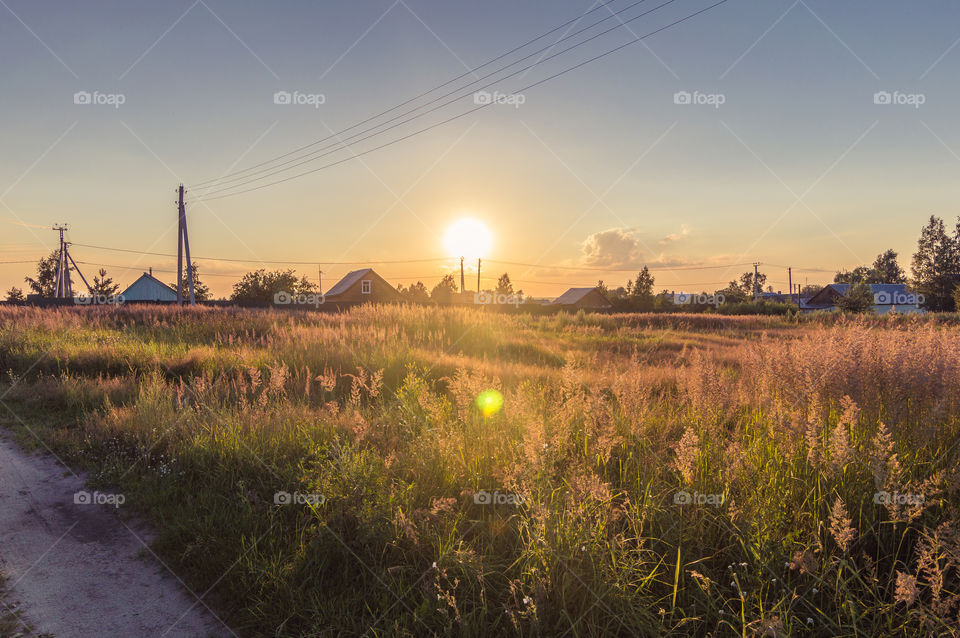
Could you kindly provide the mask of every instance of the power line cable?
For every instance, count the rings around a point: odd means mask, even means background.
[[[194,184],[190,188],[197,188],[215,182],[222,182],[224,178],[249,172],[264,165],[269,164],[312,147],[323,142],[334,138],[424,97],[480,70],[570,25],[578,22],[590,14],[603,9],[608,9],[613,2],[603,2],[598,6],[589,10],[579,16],[560,25],[480,65],[467,70],[463,73],[418,95],[370,117],[342,130],[283,154],[241,170],[226,174],[219,177]],[[573,34],[566,34],[549,46],[537,51],[533,55],[548,49],[561,42],[615,17],[621,13],[642,3],[647,0],[640,0],[616,12],[611,11],[611,15]],[[503,68],[508,68],[514,64],[527,58],[523,58]]]
[[[289,181],[357,158],[400,142],[427,131],[463,117],[495,103],[491,101],[388,142],[357,153],[349,157],[278,180],[238,191],[225,193],[224,192],[256,182],[271,176],[270,174],[201,195],[197,201],[210,201],[254,191]],[[730,0],[720,0],[715,3],[664,26],[647,33],[631,41],[602,53],[517,90],[517,92],[528,90],[614,53],[635,43],[680,24],[725,3]],[[406,123],[401,122],[379,132],[357,140],[359,142]],[[526,69],[520,70],[497,81],[502,81]],[[302,163],[313,161],[319,157],[303,161]],[[294,167],[280,170],[284,173]]]

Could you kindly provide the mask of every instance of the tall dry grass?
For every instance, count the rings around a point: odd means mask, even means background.
[[[122,490],[159,528],[157,547],[192,583],[206,589],[248,635],[756,635],[955,635],[960,604],[958,369],[960,328],[935,318],[793,321],[778,318],[689,315],[490,315],[477,310],[368,306],[343,315],[262,311],[141,309],[32,311],[0,309],[0,364],[14,386],[6,402],[38,423],[50,405],[69,417],[39,429],[59,454],[94,471],[96,481]],[[279,491],[325,495],[322,505],[276,506],[272,497]],[[503,394],[503,410],[484,415],[475,399],[492,388]],[[478,504],[475,496],[494,491],[519,497],[521,504]]]

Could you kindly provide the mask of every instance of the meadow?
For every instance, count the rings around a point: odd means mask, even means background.
[[[364,306],[343,314],[221,308],[0,308],[0,422],[26,447],[51,449],[70,466],[89,471],[93,487],[126,495],[122,510],[147,519],[158,532],[152,549],[243,636],[960,636],[960,323],[955,316],[774,317],[665,314],[498,314],[470,307]]]

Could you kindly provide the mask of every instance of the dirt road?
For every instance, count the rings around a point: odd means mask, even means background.
[[[49,455],[26,455],[0,430],[0,566],[9,579],[10,599],[20,604],[21,614],[38,634],[52,634],[59,638],[140,637],[189,638],[233,635],[229,629],[146,549],[150,537],[143,528],[119,517],[114,503],[123,497],[85,490],[82,479],[72,474]]]

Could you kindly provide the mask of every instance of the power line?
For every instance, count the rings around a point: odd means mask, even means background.
[[[192,256],[192,260],[233,262],[240,263],[274,264],[289,265],[355,265],[378,264],[419,263],[429,262],[446,261],[453,258],[444,257],[402,260],[369,260],[352,262],[312,260],[302,261],[274,260],[207,257]],[[141,251],[126,249],[76,243],[72,245],[95,249],[146,255],[169,257],[176,257],[176,254]]]
[[[239,171],[228,173],[219,177],[194,184],[193,189],[215,182],[222,182],[223,178],[250,172],[257,168],[284,158],[302,151],[354,129],[428,95],[478,71],[570,25],[578,22],[590,14],[603,9],[608,9],[613,2],[604,2],[573,19],[566,22],[478,66],[469,69],[463,73],[418,95],[370,117],[342,130],[286,153]],[[611,15],[573,34],[566,34],[549,46],[534,53],[533,55],[548,49],[565,40],[574,37],[580,33],[617,16],[627,10],[647,0],[640,0],[615,13],[611,11]],[[514,64],[528,58],[522,58],[501,69],[508,68]]]
[[[474,108],[370,149],[356,153],[349,157],[278,180],[257,186],[229,193],[216,195],[221,191],[213,191],[199,198],[199,201],[210,201],[254,191],[298,178],[345,162],[395,144],[432,129],[445,124],[492,105],[492,101],[477,106]],[[626,43],[609,50],[517,90],[518,92],[528,90],[616,52],[651,36],[682,23],[725,3],[730,0],[720,0],[715,3]],[[246,185],[265,178],[266,176],[243,183],[237,184],[222,190],[228,190]],[[402,122],[386,129],[394,128],[406,122]]]
[[[668,0],[654,8],[586,39],[559,52],[538,60],[532,64],[479,87],[472,86],[512,66],[550,49],[554,44],[541,49],[461,87],[436,98],[425,104],[402,113],[383,122],[342,139],[335,133],[311,145],[336,137],[337,141],[302,156],[242,177],[236,177],[202,188],[207,189],[212,188],[217,189],[200,195],[201,200],[207,195],[219,193],[289,171],[299,166],[336,153],[347,148],[347,143],[352,141],[361,142],[380,135],[449,105],[481,90],[515,76],[602,36],[643,17],[678,0]],[[395,124],[376,132],[371,132],[398,119],[411,114],[468,87],[474,87],[454,98]],[[558,41],[573,37],[610,18],[609,17]],[[612,17],[646,1],[641,0],[614,14]],[[242,180],[240,184],[223,186],[226,182]],[[293,163],[285,169],[278,167]],[[252,177],[258,173],[266,173],[258,177]]]

